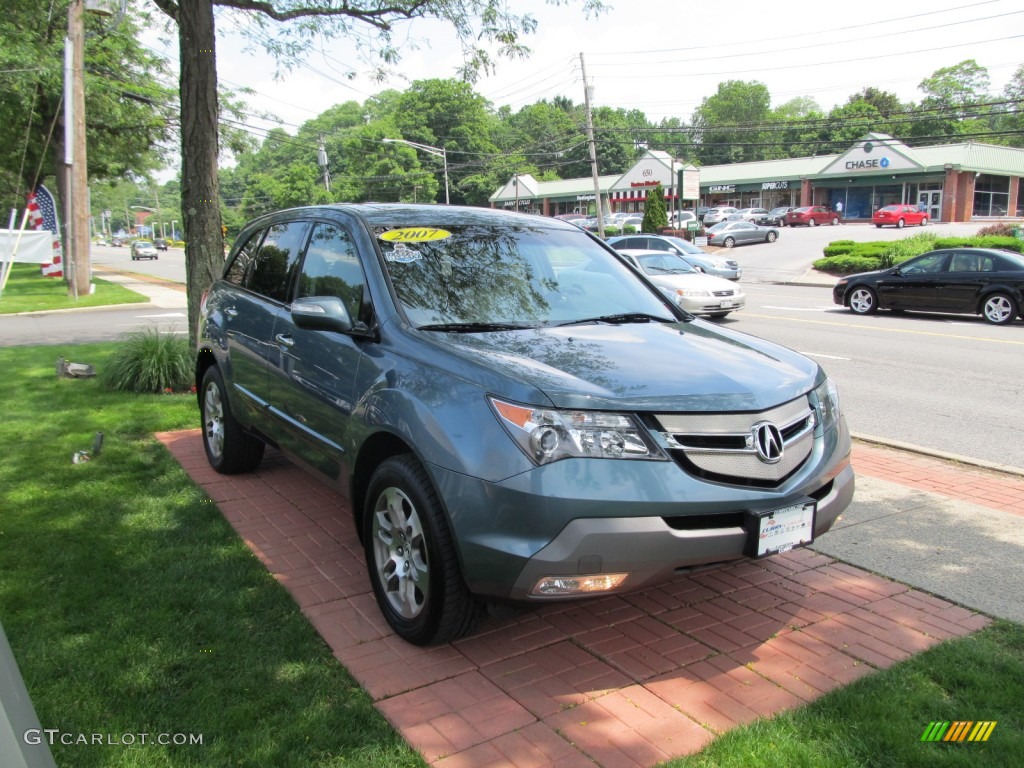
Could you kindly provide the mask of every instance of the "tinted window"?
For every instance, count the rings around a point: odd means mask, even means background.
[[[253,260],[257,247],[263,234],[262,229],[252,234],[245,243],[237,251],[223,278],[229,282],[240,286],[244,285],[246,273]]]
[[[955,272],[990,272],[999,269],[993,256],[986,253],[966,251],[959,251],[954,254],[948,271]]]
[[[289,282],[310,225],[302,220],[288,223],[274,225],[269,228],[257,255],[248,283],[250,289],[272,299],[287,303]]]
[[[353,321],[359,318],[365,281],[352,239],[346,231],[336,225],[322,223],[315,226],[304,259],[299,280],[298,298],[317,296],[333,296],[342,299]]]
[[[926,273],[936,273],[941,271],[948,257],[948,253],[931,253],[907,263],[903,266],[902,270],[905,274]]]

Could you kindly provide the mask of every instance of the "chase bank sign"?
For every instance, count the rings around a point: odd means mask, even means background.
[[[891,164],[890,160],[886,157],[875,158],[854,160],[847,160],[844,167],[849,170],[875,170],[888,168]]]
[[[913,150],[893,139],[879,135],[853,147],[830,163],[821,173],[825,175],[832,174],[852,174],[864,175],[886,173],[891,173],[895,171],[922,170],[923,166],[913,155]]]

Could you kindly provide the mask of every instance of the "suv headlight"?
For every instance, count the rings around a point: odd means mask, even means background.
[[[516,405],[493,398],[489,398],[503,426],[527,456],[540,465],[571,457],[668,460],[667,456],[651,440],[646,431],[631,415],[611,412],[577,411]]]
[[[828,429],[836,425],[840,417],[840,406],[838,389],[835,384],[829,377],[814,390],[814,396],[817,401],[820,420],[824,428]]]

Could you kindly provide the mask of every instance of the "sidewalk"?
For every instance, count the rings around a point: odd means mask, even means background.
[[[112,283],[117,283],[133,291],[149,298],[151,303],[154,307],[170,309],[187,309],[186,285],[171,281],[139,274],[124,272],[103,267],[95,267],[94,272],[95,276]]]
[[[439,766],[647,766],[694,751],[733,726],[799,706],[857,678],[888,666],[947,638],[965,635],[989,624],[986,613],[1020,619],[1021,563],[1024,478],[953,465],[943,460],[857,443],[853,452],[859,487],[855,500],[834,529],[810,548],[694,574],[636,593],[544,608],[512,618],[488,620],[473,637],[427,650],[405,644],[391,633],[377,609],[346,501],[271,451],[256,474],[226,478],[209,469],[198,430],[157,435],[280,583],[284,585],[342,663],[374,699],[379,709],[429,763]]]

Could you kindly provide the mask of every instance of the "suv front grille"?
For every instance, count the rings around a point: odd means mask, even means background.
[[[806,397],[802,397],[763,412],[672,414],[662,414],[654,416],[674,459],[688,472],[707,479],[730,484],[765,487],[776,487],[804,464],[812,450],[815,414]],[[765,422],[776,427],[781,438],[781,456],[766,459],[758,452],[756,426]]]

